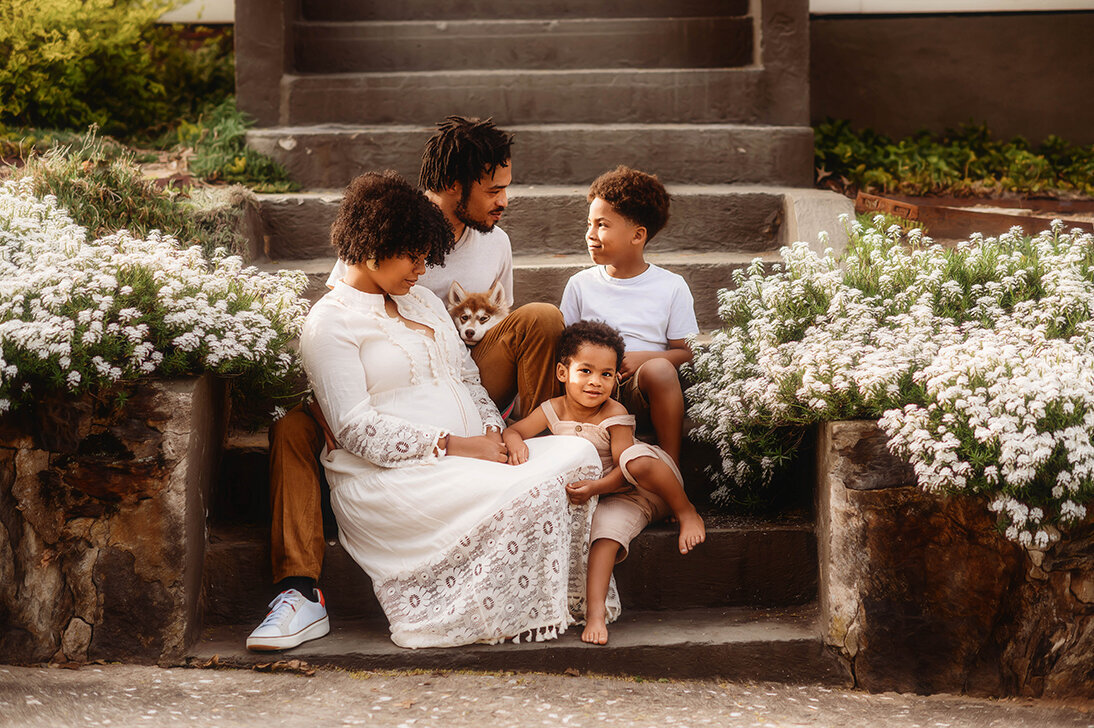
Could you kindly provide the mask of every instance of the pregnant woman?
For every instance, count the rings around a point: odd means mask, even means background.
[[[565,495],[565,484],[599,476],[600,462],[592,445],[578,438],[546,437],[529,441],[529,462],[511,467],[501,438],[502,418],[479,382],[478,371],[437,296],[414,283],[428,265],[439,265],[455,243],[442,212],[395,173],[361,175],[349,185],[331,235],[340,259],[348,265],[344,278],[312,308],[300,339],[305,368],[332,437],[322,457],[343,546],[371,578],[396,644],[406,647],[437,647],[509,639],[548,639],[562,632],[584,612],[584,573],[593,504],[571,507]]]

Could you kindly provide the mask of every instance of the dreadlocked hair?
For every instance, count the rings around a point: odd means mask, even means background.
[[[331,228],[331,241],[341,259],[348,264],[357,264],[370,259],[380,260],[403,256],[417,257],[424,254],[426,265],[439,266],[455,244],[453,232],[440,209],[421,192],[395,172],[388,170],[382,173],[371,172],[355,177],[347,187],[336,219]]]
[[[603,322],[588,320],[581,320],[564,328],[558,340],[557,347],[558,359],[563,365],[567,366],[583,345],[589,345],[607,348],[615,352],[617,359],[616,369],[621,366],[625,349],[625,345],[621,335],[615,328]]]
[[[485,175],[491,175],[497,167],[508,165],[511,155],[512,135],[498,129],[489,118],[485,120],[449,115],[444,121],[437,124],[437,131],[426,144],[422,159],[419,182],[421,188],[435,192],[439,192],[453,188],[456,183],[460,183],[465,200],[474,183]]]

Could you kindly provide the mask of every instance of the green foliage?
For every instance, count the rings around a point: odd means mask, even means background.
[[[102,139],[93,128],[76,146],[54,147],[45,153],[31,156],[24,167],[16,172],[17,177],[28,176],[34,178],[34,193],[40,197],[52,194],[73,219],[95,238],[125,229],[142,238],[153,229],[171,235],[185,245],[200,245],[207,255],[220,246],[238,255],[246,249],[246,242],[238,231],[234,219],[243,213],[237,210],[219,210],[197,205],[180,192],[161,188],[144,178],[129,151],[111,140]]]
[[[0,0],[0,125],[82,130],[95,123],[109,134],[128,135],[153,130],[182,116],[191,115],[209,99],[218,100],[232,91],[232,72],[229,38],[222,37],[191,43],[192,48],[180,43],[177,30],[155,26],[154,20],[177,3],[173,0]]]
[[[993,140],[985,125],[969,125],[937,135],[924,132],[896,141],[867,129],[855,132],[847,121],[828,120],[815,128],[815,162],[819,183],[854,188],[876,194],[979,196],[1066,194],[1094,195],[1094,146],[1072,145],[1052,135],[1036,148],[1020,136],[1008,141]]]
[[[142,141],[149,140],[176,126],[180,121],[196,118],[204,109],[221,103],[234,94],[235,77],[232,31],[157,25],[148,30],[146,37],[159,69],[156,79],[167,90],[165,111],[156,115],[149,124],[142,127],[138,138]]]
[[[174,134],[178,146],[192,148],[193,153],[189,161],[190,171],[209,182],[223,182],[247,185],[260,192],[284,192],[299,189],[299,185],[290,180],[287,172],[279,163],[246,146],[245,134],[250,123],[236,107],[234,97],[229,97],[217,105],[207,109],[195,123],[181,122]]]

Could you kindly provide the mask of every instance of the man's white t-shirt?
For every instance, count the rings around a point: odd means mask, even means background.
[[[427,268],[425,272],[418,280],[418,284],[427,287],[443,301],[447,301],[447,295],[453,281],[457,281],[469,293],[488,291],[495,281],[501,280],[509,306],[514,302],[513,290],[512,250],[509,236],[497,225],[488,233],[479,232],[468,226],[445,259],[443,266]],[[342,279],[346,271],[345,263],[338,259],[327,281],[327,286],[332,289],[335,283]]]
[[[669,340],[682,339],[699,331],[694,311],[693,297],[684,279],[679,275],[649,263],[648,269],[636,277],[623,279],[609,276],[604,266],[596,266],[576,273],[567,282],[560,308],[567,325],[583,320],[599,320],[619,330],[628,351],[666,351]]]

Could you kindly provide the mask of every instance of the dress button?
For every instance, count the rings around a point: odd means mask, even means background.
[[[582,430],[582,429],[581,425],[576,425],[575,427],[575,431],[577,432],[581,432]]]

